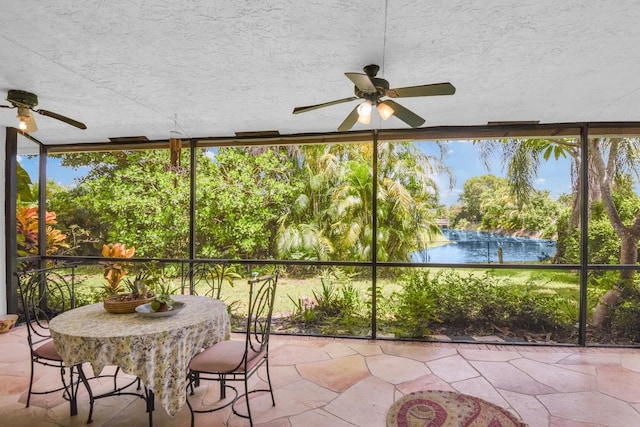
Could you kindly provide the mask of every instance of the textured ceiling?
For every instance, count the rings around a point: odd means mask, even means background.
[[[396,87],[450,81],[458,88],[454,96],[407,98],[398,101],[426,119],[424,126],[453,125],[481,125],[491,121],[528,121],[555,122],[640,120],[640,53],[640,3],[628,0],[577,1],[539,0],[516,1],[422,0],[278,0],[223,1],[215,0],[166,1],[136,0],[113,2],[101,0],[59,0],[55,2],[3,1],[0,17],[0,97],[4,98],[8,89],[21,89],[37,93],[40,107],[85,122],[89,129],[82,131],[50,118],[36,115],[39,131],[33,135],[46,144],[104,141],[111,137],[144,135],[151,139],[165,139],[176,126],[188,137],[231,136],[236,132],[276,130],[283,134],[306,132],[333,132],[357,103],[353,101],[293,116],[292,108],[352,96],[354,87],[343,72],[361,72],[363,66],[372,63],[381,65],[380,75]],[[394,117],[385,122],[375,118],[370,125],[357,124],[354,129],[407,127]],[[0,109],[0,126],[16,126],[15,110]]]

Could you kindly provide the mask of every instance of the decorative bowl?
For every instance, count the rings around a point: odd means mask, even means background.
[[[137,306],[151,302],[156,296],[151,296],[151,297],[135,299],[122,299],[124,300],[113,299],[109,297],[103,300],[103,306],[105,310],[111,313],[118,314],[134,313]]]
[[[0,315],[0,333],[5,333],[12,329],[18,319],[18,315],[14,314],[7,314],[3,315]]]

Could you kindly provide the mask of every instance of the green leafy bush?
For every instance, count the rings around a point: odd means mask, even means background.
[[[307,329],[319,330],[322,334],[343,335],[361,335],[363,330],[367,331],[370,326],[370,311],[365,303],[361,292],[351,281],[351,276],[339,269],[323,271],[321,278],[321,287],[312,291],[313,298],[303,301],[288,297],[294,304],[294,310],[292,316],[292,320],[303,325]]]
[[[617,306],[614,309],[611,316],[611,330],[614,331],[618,338],[628,339],[636,342],[640,341],[640,298],[637,297],[628,299]]]
[[[431,334],[430,326],[434,322],[439,322],[440,320],[437,316],[437,303],[438,299],[437,290],[437,277],[431,278],[429,270],[423,274],[419,273],[409,275],[401,293],[394,295],[399,301],[396,317],[398,322],[395,332],[397,336],[402,337],[412,336],[413,337],[423,337]]]
[[[614,229],[607,215],[601,202],[593,202],[591,206],[591,216],[589,219],[588,242],[588,249],[589,263],[598,264],[614,264],[619,263],[621,247],[621,241]],[[574,229],[567,236],[559,233],[558,240],[558,245],[564,249],[564,257],[558,260],[559,262],[574,263],[579,263],[581,250],[580,239],[580,229]]]
[[[636,342],[640,341],[640,283],[636,279],[633,285],[623,288],[621,292],[622,302],[618,305],[613,306],[610,320],[610,324],[606,329],[613,335],[612,338],[617,341],[622,340],[630,340]]]
[[[445,270],[433,274],[429,271],[415,272],[406,277],[403,289],[396,295],[398,306],[396,315],[398,336],[423,337],[429,335],[435,322],[476,331],[492,331],[496,328],[524,329],[533,332],[546,332],[570,326],[575,320],[575,303],[562,298],[540,286],[529,283],[522,285],[511,285],[505,280],[501,280],[489,273],[481,275],[462,275],[452,270]]]

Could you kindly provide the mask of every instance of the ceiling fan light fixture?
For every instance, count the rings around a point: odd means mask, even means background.
[[[34,132],[38,129],[34,118],[30,111],[28,107],[18,107],[18,112],[17,116],[19,123],[18,127],[19,129],[28,133]]]
[[[360,104],[357,108],[358,116],[358,122],[365,124],[369,124],[371,119],[372,105],[371,101],[367,100],[366,100]]]
[[[363,115],[359,116],[357,121],[363,124],[369,124],[371,120],[371,115],[361,116]]]
[[[379,104],[378,103],[377,109],[380,116],[383,120],[387,120],[389,118],[395,113],[394,109],[390,106],[383,102]]]

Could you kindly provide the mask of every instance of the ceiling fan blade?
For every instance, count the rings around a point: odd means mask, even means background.
[[[356,123],[358,118],[358,114],[357,110],[358,106],[356,106],[346,118],[338,128],[339,131],[347,131],[351,129],[355,124]]]
[[[413,97],[428,96],[449,95],[453,95],[457,89],[450,83],[446,82],[447,83],[441,83],[408,87],[389,89],[386,91],[386,95],[394,98],[399,97]]]
[[[396,102],[391,100],[386,100],[382,102],[388,106],[392,108],[394,111],[393,115],[395,116],[409,125],[414,128],[422,125],[425,121],[424,119]]]
[[[358,89],[364,93],[369,94],[374,94],[378,91],[368,75],[360,73],[344,73],[355,85]]]
[[[347,102],[352,101],[358,99],[357,97],[348,97],[350,98],[345,98],[324,103],[315,105],[299,107],[295,107],[292,114],[297,114],[312,110],[329,106]]]
[[[59,120],[83,130],[87,128],[85,124],[57,113],[52,112],[45,110],[32,110],[42,115],[50,117]]]

